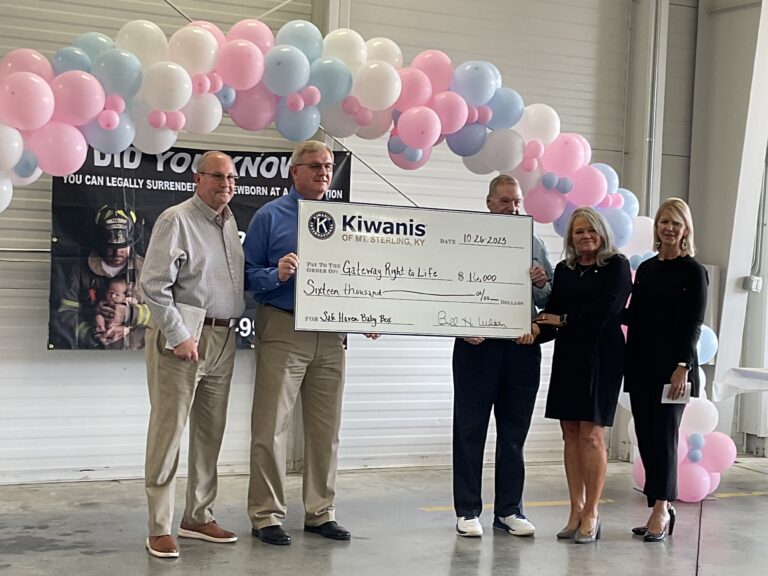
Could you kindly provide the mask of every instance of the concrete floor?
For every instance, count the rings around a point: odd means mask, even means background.
[[[603,539],[596,545],[578,545],[553,538],[567,518],[565,479],[560,465],[528,467],[527,514],[537,528],[536,538],[518,538],[491,530],[492,515],[489,509],[481,519],[487,531],[483,539],[465,539],[454,536],[450,469],[377,470],[341,473],[338,484],[338,520],[354,533],[352,542],[335,542],[301,532],[300,478],[289,478],[289,515],[285,526],[294,538],[290,547],[270,547],[251,537],[245,511],[246,477],[222,477],[216,512],[219,523],[240,533],[240,542],[230,545],[180,540],[181,559],[162,560],[149,557],[144,550],[146,515],[142,482],[122,481],[0,487],[0,576],[69,575],[233,575],[309,573],[315,575],[469,575],[474,574],[567,575],[635,575],[646,574],[719,576],[723,574],[758,575],[768,574],[768,459],[746,459],[725,473],[717,495],[699,504],[679,504],[675,534],[664,544],[647,544],[629,534],[629,528],[644,522],[647,514],[643,495],[631,489],[630,464],[611,463],[602,507]],[[492,488],[492,470],[486,470],[486,497]],[[183,479],[176,494],[183,495]]]

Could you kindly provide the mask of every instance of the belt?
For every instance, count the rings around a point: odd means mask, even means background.
[[[204,325],[214,326],[219,327],[224,327],[231,328],[235,326],[237,322],[237,319],[222,319],[207,317],[205,317],[204,321]]]

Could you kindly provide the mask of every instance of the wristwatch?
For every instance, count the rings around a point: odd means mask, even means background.
[[[680,362],[679,361],[678,366],[683,367],[687,370],[689,370],[691,369],[691,365],[685,362]]]

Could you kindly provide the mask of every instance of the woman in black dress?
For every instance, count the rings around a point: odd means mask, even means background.
[[[628,261],[614,248],[609,227],[601,215],[592,208],[579,208],[573,212],[564,240],[565,259],[556,266],[551,296],[545,312],[536,319],[544,331],[557,330],[546,412],[546,417],[560,420],[564,441],[564,460],[571,505],[568,523],[556,536],[561,539],[574,538],[577,543],[593,542],[601,536],[598,504],[604,484],[607,465],[607,456],[603,427],[612,425],[624,370],[624,338],[621,331],[620,318],[631,289],[631,277]]]
[[[629,393],[640,453],[645,469],[646,479],[643,491],[652,510],[646,525],[631,530],[649,542],[660,542],[674,527],[675,511],[669,503],[677,497],[677,453],[678,431],[685,404],[661,404],[664,384],[670,384],[669,398],[678,398],[684,394],[687,382],[691,382],[691,396],[699,396],[698,364],[696,348],[705,311],[708,281],[705,269],[694,258],[694,232],[689,207],[681,199],[671,198],[661,204],[655,218],[654,229],[655,245],[658,255],[642,263],[637,271],[626,319],[628,329],[625,389]]]

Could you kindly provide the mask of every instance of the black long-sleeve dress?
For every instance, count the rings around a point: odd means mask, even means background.
[[[636,273],[631,300],[624,319],[628,329],[625,389],[629,393],[639,447],[646,474],[645,492],[650,507],[658,500],[675,500],[677,493],[677,446],[679,425],[685,405],[679,404],[661,404],[661,397],[664,384],[670,383],[672,374],[681,362],[690,365],[689,378],[692,396],[698,396],[700,387],[696,346],[698,341],[706,305],[708,280],[705,268],[691,257],[684,256],[673,259],[660,261],[657,256],[642,263]]]
[[[545,417],[563,420],[587,421],[606,426],[612,426],[624,369],[624,352],[625,344],[620,321],[631,287],[630,267],[626,258],[617,254],[608,259],[603,266],[576,266],[575,270],[567,267],[564,260],[555,269],[552,292],[545,312],[556,314],[567,314],[566,325],[557,329],[554,354]]]

